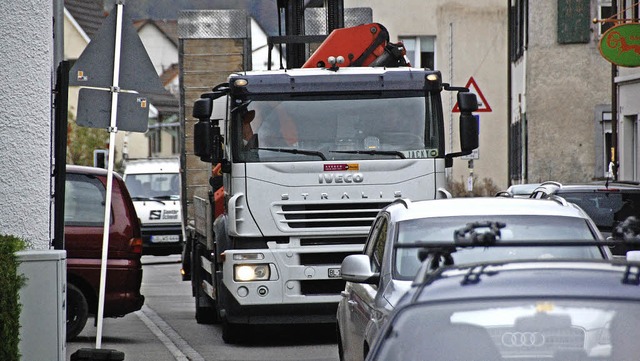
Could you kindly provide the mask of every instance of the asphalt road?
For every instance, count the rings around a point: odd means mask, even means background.
[[[300,326],[262,327],[253,329],[248,332],[247,339],[252,341],[237,345],[226,345],[221,338],[221,327],[217,325],[201,325],[196,323],[194,316],[194,302],[191,296],[190,283],[182,281],[179,274],[179,255],[165,257],[143,256],[144,267],[142,292],[146,299],[143,308],[139,311],[118,319],[104,318],[101,343],[101,349],[108,349],[124,352],[124,361],[158,361],[173,360],[188,361],[216,360],[227,361],[276,360],[333,361],[338,360],[334,326]],[[77,339],[68,342],[66,346],[67,361],[78,350],[83,348],[96,349],[96,330],[94,319],[90,318],[86,327]]]

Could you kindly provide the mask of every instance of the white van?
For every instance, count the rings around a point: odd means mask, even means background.
[[[143,242],[143,254],[152,255],[165,255],[177,253],[181,253],[183,241],[180,176],[180,163],[178,158],[151,158],[147,159],[126,160],[123,177],[133,201],[136,211],[141,223],[141,230]]]

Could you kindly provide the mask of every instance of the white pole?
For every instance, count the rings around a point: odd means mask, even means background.
[[[102,254],[101,265],[100,282],[98,306],[98,311],[96,316],[97,324],[96,346],[97,350],[101,348],[102,329],[103,325],[104,303],[109,240],[110,212],[112,196],[115,138],[117,131],[116,118],[117,120],[117,109],[119,90],[120,54],[121,47],[122,25],[123,5],[122,0],[118,0],[117,7],[117,13],[115,35],[115,42],[114,61],[112,95],[111,114],[109,132],[109,144],[107,176],[107,184],[105,206]]]

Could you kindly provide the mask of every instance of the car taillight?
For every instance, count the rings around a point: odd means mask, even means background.
[[[141,238],[132,238],[130,241],[130,248],[133,253],[141,254],[142,252],[142,248],[143,242]]]

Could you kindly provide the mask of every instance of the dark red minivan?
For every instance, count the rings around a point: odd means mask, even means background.
[[[83,330],[89,315],[97,315],[98,306],[102,249],[104,216],[106,197],[107,171],[101,168],[67,165],[66,170],[64,218],[65,222],[65,248],[67,252],[67,322],[66,329],[67,341],[74,338]],[[141,260],[142,242],[139,222],[133,203],[123,180],[118,174],[114,173],[113,178],[111,213],[111,222],[109,228],[109,241],[104,308],[104,317],[120,317],[140,309],[144,302],[144,297],[140,292],[142,277],[142,267]]]

